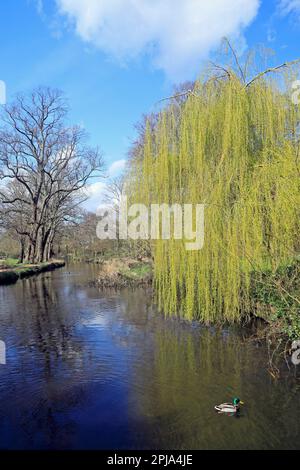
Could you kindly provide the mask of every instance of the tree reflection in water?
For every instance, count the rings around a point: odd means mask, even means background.
[[[77,266],[64,270],[21,281],[14,286],[0,287],[0,336],[7,344],[7,366],[0,366],[0,448],[55,448],[59,449],[102,448],[120,449],[127,448],[189,449],[194,448],[297,448],[299,444],[299,374],[294,375],[286,369],[282,380],[275,382],[267,372],[268,355],[265,346],[247,340],[238,328],[207,328],[164,317],[156,312],[150,290],[99,291],[88,283],[96,274],[91,267]],[[213,408],[216,403],[230,400],[237,395],[246,403],[238,419],[218,415]]]

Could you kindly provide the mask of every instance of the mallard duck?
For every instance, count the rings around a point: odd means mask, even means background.
[[[215,410],[219,412],[220,413],[235,413],[239,411],[240,405],[245,404],[238,398],[234,398],[232,404],[228,403],[225,403],[218,405],[215,406]]]

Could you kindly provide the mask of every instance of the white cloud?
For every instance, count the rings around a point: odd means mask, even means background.
[[[282,14],[287,15],[291,13],[300,13],[300,0],[281,0],[279,4],[279,7]]]
[[[121,159],[121,160],[116,161],[113,163],[111,165],[108,170],[108,173],[110,177],[116,176],[118,174],[124,169],[126,164],[126,160],[125,159]]]
[[[42,0],[29,0],[35,4],[36,10],[38,14],[41,18],[42,20],[46,20],[46,17],[44,5],[44,1]]]
[[[106,183],[102,182],[91,183],[85,190],[85,193],[88,198],[83,204],[83,208],[87,210],[92,212],[96,212],[97,208],[102,205],[102,200],[106,187]]]
[[[87,186],[85,190],[85,195],[87,196],[87,200],[83,204],[83,208],[89,211],[96,212],[98,208],[103,206],[103,197],[107,187],[107,183],[103,181],[98,181]],[[111,178],[118,175],[124,168],[126,164],[126,159],[121,159],[123,160],[118,160],[112,163],[109,167],[107,173],[107,177]]]
[[[44,10],[43,5],[43,0],[36,0],[36,6],[38,14],[41,14],[42,15]]]
[[[260,1],[256,0],[106,0],[56,0],[60,14],[67,16],[74,25],[77,33],[83,40],[94,45],[109,55],[121,61],[127,61],[141,54],[150,53],[154,66],[164,70],[172,79],[179,79],[186,78],[190,74],[198,71],[200,60],[206,57],[212,49],[217,46],[223,36],[238,37],[242,35],[244,28],[250,24],[258,12]]]

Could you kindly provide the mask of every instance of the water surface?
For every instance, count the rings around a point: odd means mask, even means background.
[[[245,339],[245,332],[238,329],[215,329],[164,318],[156,312],[149,292],[142,289],[101,292],[88,283],[97,273],[97,266],[70,266],[61,270],[20,281],[16,285],[0,287],[0,339],[7,343],[7,364],[0,366],[0,449],[253,449],[300,449],[300,390],[299,371],[292,369],[275,382],[266,368],[268,357],[266,347]],[[246,404],[238,417],[221,416],[214,412],[213,406],[234,396],[240,396]]]

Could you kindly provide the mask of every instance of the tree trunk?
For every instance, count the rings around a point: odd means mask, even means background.
[[[29,239],[27,248],[25,253],[24,260],[25,262],[30,263],[31,261],[32,245],[32,241]]]
[[[25,254],[25,239],[22,237],[20,240],[20,255],[19,259],[20,263],[23,263],[24,262]]]
[[[48,262],[52,257],[53,255],[53,245],[55,236],[55,232],[53,228],[52,227],[49,231],[45,247],[45,257]]]

